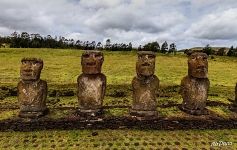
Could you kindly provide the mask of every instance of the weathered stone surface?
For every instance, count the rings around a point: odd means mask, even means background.
[[[101,73],[101,70],[104,58],[102,52],[98,51],[86,51],[82,54],[81,63],[82,67],[82,71],[83,73],[78,77],[77,81],[78,85],[78,89],[77,93],[79,104],[79,112],[82,113],[88,113],[89,115],[93,115],[100,114],[102,110],[104,95],[105,95],[106,83],[106,77],[105,75]]]
[[[208,57],[206,53],[198,52],[195,52],[191,53],[188,59],[188,76],[190,76],[196,78],[208,78],[208,60],[207,62]]]
[[[158,90],[159,86],[159,81],[158,76],[154,75],[155,67],[155,53],[147,51],[140,51],[142,52],[138,52],[138,59],[136,64],[136,68],[137,76],[133,78],[132,84],[133,94],[133,99],[132,108],[130,109],[130,113],[131,115],[140,116],[156,116],[157,114],[157,107],[156,94]]]
[[[155,60],[156,56],[154,52],[148,51],[139,51],[138,54],[138,61],[136,63],[136,70],[137,76],[145,77],[149,77],[153,75],[155,70]]]
[[[237,106],[237,84],[236,82],[235,93],[235,102]]]
[[[237,84],[236,82],[235,93],[235,99],[233,103],[232,107],[230,107],[230,110],[237,113]]]
[[[20,77],[21,79],[17,86],[18,92],[18,99],[20,107],[20,111],[19,116],[22,117],[38,117],[46,114],[47,110],[46,104],[47,92],[47,82],[40,79],[40,74],[43,67],[43,62],[41,59],[33,58],[24,58],[20,61],[22,62],[20,70]]]
[[[208,90],[210,83],[208,77],[208,64],[207,57],[208,57],[205,53],[199,52],[194,52],[189,56],[188,61],[188,76],[184,77],[181,82],[181,93],[183,100],[182,106],[181,109],[190,114],[197,115],[207,114],[208,112],[206,108],[206,103],[208,94]]]
[[[93,50],[88,50],[86,51],[82,54],[81,60],[82,70],[82,72],[85,74],[100,74],[101,72],[101,70],[104,59],[103,53],[101,51]]]

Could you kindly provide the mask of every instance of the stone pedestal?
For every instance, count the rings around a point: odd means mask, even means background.
[[[78,77],[77,81],[78,85],[78,89],[77,93],[79,104],[79,108],[78,113],[82,115],[94,116],[99,115],[102,113],[103,101],[105,93],[106,85],[106,77],[105,75],[101,73],[101,69],[104,58],[102,53],[99,51],[86,51],[82,54],[81,63],[82,67],[82,71],[83,73]]]
[[[129,110],[130,114],[130,115],[140,117],[156,116],[158,115],[157,111],[157,107],[156,94],[158,90],[159,86],[159,80],[155,74],[154,76],[155,64],[155,55],[153,52],[145,51],[140,51],[142,52],[138,52],[138,60],[136,64],[136,68],[137,76],[133,79],[132,83],[133,97],[133,101],[131,109]]]

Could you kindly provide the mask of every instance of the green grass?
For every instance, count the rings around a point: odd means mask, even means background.
[[[50,131],[28,132],[1,132],[0,137],[0,149],[12,148],[21,149],[116,149],[168,149],[190,149],[195,147],[198,149],[210,149],[210,143],[220,141],[233,142],[233,145],[229,147],[211,147],[215,149],[237,149],[237,130],[200,130],[178,131],[126,130],[96,130],[98,136],[91,136],[94,131],[88,130]],[[18,49],[0,48],[0,87],[6,86],[11,88],[16,87],[19,78],[20,60],[24,57],[41,57],[44,61],[44,69],[42,70],[41,79],[48,81],[49,93],[53,92],[53,90],[57,90],[61,93],[68,90],[76,91],[76,81],[77,77],[81,72],[80,58],[82,50],[56,49]],[[137,57],[136,52],[104,52],[105,59],[102,71],[107,77],[107,84],[108,84],[104,101],[104,106],[131,105],[132,100],[131,81],[135,74],[135,65]],[[155,73],[160,80],[160,90],[158,100],[158,105],[180,104],[182,99],[178,92],[181,79],[187,74],[187,57],[181,53],[175,56],[158,54],[156,60],[156,69]],[[230,100],[234,99],[234,87],[237,81],[237,59],[230,57],[221,57],[215,56],[215,59],[209,59],[209,77],[211,84],[208,99],[212,102],[220,102],[224,104],[231,104]],[[60,95],[55,97],[48,97],[48,102],[47,104],[49,108],[70,107],[77,107],[78,102],[76,96],[66,97]],[[176,107],[168,107],[166,108],[158,108],[159,114],[163,117],[188,117]],[[208,109],[212,111],[218,116],[225,119],[236,116],[236,113],[230,112],[226,106],[208,106]],[[18,106],[17,97],[9,97],[6,91],[0,91],[0,96],[5,95],[0,102],[0,106]],[[16,117],[19,110],[2,110],[0,113],[0,120],[9,119]],[[125,108],[106,109],[106,115],[119,116],[128,114],[128,110]],[[48,117],[53,119],[62,118],[73,112],[73,110],[66,110],[64,111],[51,111]],[[122,96],[116,97],[119,92]]]
[[[48,83],[52,85],[73,84],[76,82],[77,77],[81,72],[80,58],[82,51],[78,50],[44,49],[0,49],[0,80],[1,84],[13,85],[17,84],[19,78],[19,74],[20,60],[24,57],[41,57],[44,61],[44,68],[42,72],[42,79],[46,79]],[[106,74],[108,80],[108,84],[130,84],[132,79],[135,75],[135,69],[136,57],[137,57],[135,52],[104,52],[105,58],[103,66],[103,73]],[[187,59],[185,55],[179,54],[175,56],[171,55],[164,55],[158,54],[156,61],[156,70],[155,74],[160,78],[161,84],[176,84],[174,85],[180,84],[181,79],[187,74]],[[233,87],[237,80],[237,59],[230,57],[219,57],[217,55],[215,59],[209,59],[209,77],[212,86],[222,86]]]
[[[81,50],[55,49],[0,49],[0,80],[1,86],[6,86],[4,85],[15,87],[19,79],[20,60],[24,57],[41,57],[44,61],[44,68],[42,71],[41,78],[47,81],[49,85],[49,90],[54,89],[70,88],[75,90],[76,79],[81,72],[80,57],[82,52]],[[106,93],[110,95],[110,91],[122,87],[119,89],[126,90],[130,88],[131,81],[135,74],[136,52],[104,52],[105,58],[103,66],[103,72],[107,77],[108,88]],[[215,56],[215,59],[209,59],[209,78],[211,83],[210,94],[217,95],[226,101],[228,98],[233,99],[234,95],[234,87],[237,80],[237,59],[233,57],[221,57]],[[175,56],[158,54],[156,60],[156,69],[155,74],[159,77],[161,88],[171,86],[179,85],[181,80],[187,73],[187,59],[185,55],[179,54]],[[130,95],[129,91],[124,91]]]
[[[191,149],[195,148],[200,149],[224,149],[233,150],[237,148],[237,130],[208,130],[202,131],[198,130],[194,130],[180,131],[182,130],[172,131],[140,130],[130,130],[126,129],[122,130],[111,130],[80,130],[60,131],[56,130],[48,131],[22,132],[2,132],[0,136],[0,148],[3,149],[9,148],[16,149],[80,149],[84,150],[101,149],[126,149],[163,149],[171,150],[176,149],[180,150],[185,149]],[[232,146],[212,147],[211,144],[213,142],[220,142],[218,141],[228,142],[232,142]]]

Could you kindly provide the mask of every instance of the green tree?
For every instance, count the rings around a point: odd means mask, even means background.
[[[171,43],[169,49],[168,53],[172,53],[176,54],[177,51],[175,43]]]
[[[148,43],[143,46],[143,50],[148,51],[159,52],[160,51],[160,47],[158,42],[156,41],[154,42]]]
[[[25,48],[29,48],[30,42],[30,35],[26,32],[22,32],[21,34],[20,47]]]
[[[168,45],[166,41],[162,44],[161,49],[161,53],[165,53],[163,54],[167,53],[168,49]]]
[[[222,56],[224,56],[225,52],[225,48],[223,47],[221,48],[217,51],[217,55]]]
[[[127,48],[127,51],[131,51],[132,49],[132,43],[130,41]]]
[[[231,46],[227,54],[227,56],[234,56],[235,51],[233,46]]]
[[[112,45],[111,47],[111,40],[109,39],[106,40],[105,49],[107,50],[111,49]]]
[[[214,54],[213,53],[213,51],[209,44],[208,44],[203,48],[203,52],[207,54],[208,55]]]

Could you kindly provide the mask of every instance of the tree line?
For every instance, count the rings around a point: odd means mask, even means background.
[[[201,50],[208,55],[212,55],[225,56],[233,56],[237,57],[237,46],[235,49],[234,46],[232,46],[229,48],[222,47],[218,49],[215,49],[208,44]],[[193,50],[187,49],[183,52],[187,54],[188,53],[190,53],[188,52]]]
[[[122,51],[141,50],[152,51],[162,53],[176,53],[177,49],[175,43],[171,43],[168,47],[168,43],[165,41],[160,47],[159,43],[155,41],[155,42],[148,43],[143,46],[140,45],[137,49],[133,47],[131,42],[127,43],[129,44],[123,43],[112,43],[110,39],[107,39],[105,45],[102,44],[102,42],[90,41],[85,41],[70,39],[61,36],[57,37],[57,36],[53,37],[50,35],[44,36],[46,37],[39,35],[41,34],[30,34],[26,32],[20,32],[22,33],[14,32],[9,36],[1,37],[0,38],[0,47],[4,47],[8,45],[12,48],[55,48],[66,49],[70,48],[75,49],[84,49],[90,50],[95,49],[113,51]]]
[[[175,43],[171,43],[168,47],[168,44],[165,40],[165,42],[161,44],[161,48],[158,42],[156,41],[154,42],[148,43],[143,46],[142,48],[141,44],[138,48],[138,50],[143,50],[156,52],[160,53],[164,53],[164,54],[168,53],[172,53],[176,54],[177,50],[176,45]]]
[[[0,37],[0,46],[5,46],[5,44],[7,44],[12,48],[57,48],[66,49],[70,48],[79,49],[85,49],[89,50],[96,49],[102,49],[114,51],[130,51],[132,50],[132,46],[131,41],[129,44],[121,43],[117,43],[111,44],[110,39],[107,40],[105,45],[102,44],[102,42],[89,41],[85,41],[70,39],[61,36],[57,37],[58,36],[53,37],[50,35],[48,35],[44,37],[39,34],[30,34],[26,32],[19,33],[15,32],[8,36],[4,37]]]

